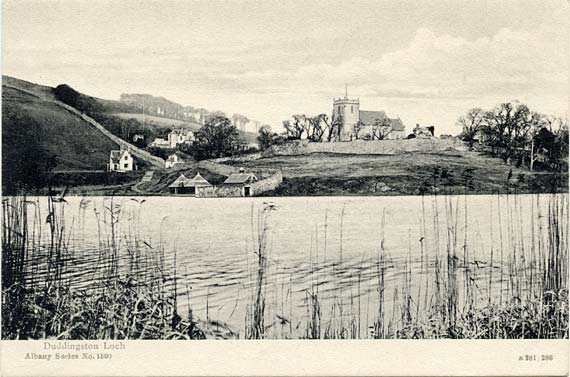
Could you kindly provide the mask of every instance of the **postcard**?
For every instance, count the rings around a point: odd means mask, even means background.
[[[2,6],[2,255],[1,374],[6,376],[257,375],[567,375],[569,371],[568,233],[569,217],[568,172],[569,35],[568,1],[331,1],[80,0],[6,0]]]

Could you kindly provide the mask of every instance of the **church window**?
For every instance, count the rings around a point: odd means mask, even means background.
[[[338,107],[338,111],[340,114],[341,110],[341,108],[339,105]]]
[[[355,112],[353,110],[353,105],[351,105],[351,113]]]

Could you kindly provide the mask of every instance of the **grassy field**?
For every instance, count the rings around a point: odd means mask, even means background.
[[[567,175],[559,176],[543,172],[530,172],[526,169],[518,168],[505,164],[502,160],[485,156],[477,152],[448,152],[450,153],[430,154],[374,155],[318,154],[298,156],[280,156],[250,161],[243,165],[248,168],[279,169],[283,170],[284,182],[279,189],[266,194],[279,196],[314,195],[413,195],[424,193],[439,192],[480,194],[503,192],[534,192],[567,191]]]

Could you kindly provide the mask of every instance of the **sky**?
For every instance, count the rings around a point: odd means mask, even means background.
[[[49,86],[65,83],[86,94],[108,99],[118,99],[121,93],[146,93],[167,98],[182,104],[243,115],[271,125],[276,131],[281,131],[281,122],[294,114],[331,114],[333,97],[344,96],[347,82],[349,97],[359,97],[361,110],[385,110],[390,117],[400,117],[410,132],[416,123],[436,126],[436,134],[458,134],[457,118],[472,107],[491,108],[501,102],[518,100],[543,113],[567,115],[569,86],[569,0],[531,1],[461,1],[351,1],[150,1],[132,0],[110,1],[51,1],[3,0],[2,8],[2,73]]]

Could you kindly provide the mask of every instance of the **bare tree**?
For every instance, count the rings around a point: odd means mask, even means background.
[[[330,125],[327,139],[329,142],[334,141],[339,141],[340,139],[340,135],[343,125],[344,121],[342,115],[337,115],[339,116],[335,117]]]
[[[305,115],[293,115],[291,119],[283,121],[283,125],[286,130],[289,139],[301,139],[303,134],[308,131],[306,123],[307,123]]]
[[[485,124],[485,112],[480,108],[471,108],[466,114],[458,119],[457,123],[462,129],[462,139],[469,145],[469,150],[473,150],[473,146],[476,139]]]
[[[372,134],[371,136],[372,140],[383,140],[388,137],[388,136],[392,131],[392,127],[390,123],[387,119],[380,119],[376,118],[372,126]]]
[[[359,139],[360,133],[366,126],[363,122],[359,120],[353,127],[353,131],[356,138],[357,139]]]
[[[312,117],[307,118],[309,124],[310,134],[308,137],[311,141],[316,142],[322,142],[324,134],[328,127],[328,116],[325,114],[319,114],[319,115]]]

